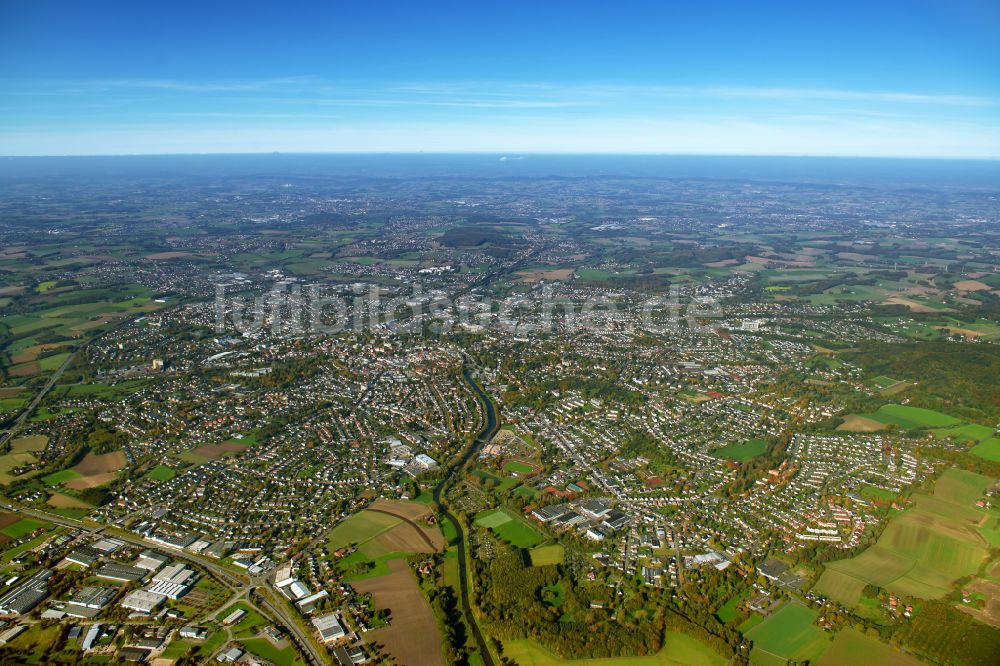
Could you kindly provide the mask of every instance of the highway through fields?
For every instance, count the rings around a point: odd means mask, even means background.
[[[52,375],[41,390],[37,394],[17,418],[11,428],[10,428],[0,436],[0,446],[4,445],[7,441],[15,436],[20,430],[29,416],[35,409],[41,401],[56,383],[73,360],[78,352],[75,351],[70,353],[62,364]]]

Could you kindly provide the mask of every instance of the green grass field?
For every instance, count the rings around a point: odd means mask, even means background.
[[[69,480],[80,477],[80,474],[71,469],[66,469],[48,475],[42,478],[43,482],[51,486],[57,486]]]
[[[884,489],[869,485],[864,485],[861,490],[861,494],[877,499],[891,501],[897,497],[897,493]]]
[[[492,529],[511,521],[513,518],[506,512],[502,509],[494,509],[479,514],[475,520],[476,524],[487,528]]]
[[[52,528],[51,524],[42,521],[29,518],[23,518],[17,522],[7,526],[0,531],[13,539],[18,539],[31,533],[40,528]]]
[[[854,558],[829,563],[814,590],[847,605],[857,606],[864,584],[871,583],[897,593],[928,598],[938,598],[947,593],[955,579],[974,573],[987,554],[987,545],[977,529],[984,516],[973,504],[992,481],[987,477],[954,468],[948,470],[936,481],[934,495],[913,495],[914,507],[892,518],[877,543]]]
[[[881,406],[875,413],[861,415],[884,424],[895,424],[905,429],[926,428],[940,428],[960,425],[960,421],[954,417],[932,410],[902,405],[891,404]]]
[[[504,642],[504,655],[520,666],[712,666],[723,666],[727,661],[701,642],[687,635],[671,632],[666,635],[664,648],[656,655],[639,657],[619,657],[569,660],[561,659],[536,641],[530,639],[509,641]]]
[[[294,649],[290,646],[280,650],[266,638],[258,638],[256,639],[247,639],[242,641],[245,648],[253,654],[279,666],[304,666],[304,662],[299,658]]]
[[[531,466],[517,461],[510,461],[505,464],[503,468],[506,471],[522,475],[530,473],[535,469]]]
[[[529,551],[532,566],[543,566],[563,563],[565,554],[564,546],[556,544],[551,545],[539,546]]]
[[[184,655],[187,651],[189,649],[195,645],[195,643],[181,640],[175,640],[168,645],[160,656],[165,659],[178,659]]]
[[[729,600],[716,611],[716,615],[722,622],[727,623],[737,618],[739,614],[737,607],[747,596],[747,592],[742,594],[738,594]]]
[[[766,449],[766,443],[760,439],[754,438],[742,443],[734,443],[712,451],[711,455],[717,458],[724,459],[731,459],[740,462],[749,460],[764,453]]]
[[[241,609],[247,611],[247,614],[237,623],[231,627],[235,636],[243,638],[255,636],[264,627],[269,623],[265,619],[248,605],[241,603],[236,603],[219,612],[217,616],[218,620],[220,621],[236,610]]]
[[[530,526],[521,519],[513,515],[505,509],[501,508],[480,513],[476,518],[475,522],[481,526],[489,528],[502,539],[519,548],[529,548],[541,542],[543,537]]]
[[[158,481],[165,481],[173,478],[176,473],[173,469],[164,465],[160,464],[149,471],[146,475],[148,477]]]
[[[963,424],[956,427],[935,429],[931,432],[935,437],[940,438],[950,437],[960,441],[970,441],[979,442],[992,436],[994,431],[989,427],[977,424]]]
[[[1000,437],[990,437],[985,439],[975,446],[970,451],[972,454],[989,461],[1000,462]]]
[[[913,657],[898,651],[874,638],[869,637],[852,628],[848,627],[838,632],[830,646],[818,661],[818,666],[840,666],[847,663],[853,666],[918,666],[922,663]]]
[[[350,517],[333,528],[327,538],[328,547],[333,551],[354,544],[359,544],[369,540],[382,533],[402,523],[401,519],[385,514],[368,511],[363,511]]]
[[[759,662],[770,663],[776,656],[783,664],[785,660],[793,659],[798,661],[809,660],[812,664],[820,657],[829,645],[829,638],[824,631],[813,625],[817,617],[816,612],[799,603],[793,602],[786,605],[749,631],[746,636],[755,642],[750,660],[755,661],[754,654],[760,652],[765,655]]]

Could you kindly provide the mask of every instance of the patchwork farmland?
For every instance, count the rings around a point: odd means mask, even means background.
[[[829,563],[814,590],[847,605],[856,606],[865,585],[870,583],[901,595],[937,598],[947,593],[955,579],[974,573],[987,555],[988,543],[979,531],[987,516],[973,504],[992,481],[987,477],[956,469],[948,469],[937,482],[933,495],[915,494],[912,508],[892,518],[877,543],[856,557]]]

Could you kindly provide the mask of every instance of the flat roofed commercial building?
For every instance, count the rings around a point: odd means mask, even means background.
[[[114,597],[117,589],[108,587],[87,586],[82,588],[70,599],[69,603],[87,607],[100,609],[107,605]]]
[[[164,568],[152,577],[153,581],[159,583],[169,583],[181,585],[186,585],[195,576],[195,572],[187,568],[182,562],[177,562]]]
[[[48,596],[48,578],[53,575],[53,570],[43,569],[16,588],[0,597],[0,614],[22,615],[29,612]]]
[[[134,566],[151,571],[157,571],[170,560],[169,556],[152,550],[144,550],[136,561]]]
[[[103,553],[89,546],[79,546],[69,553],[65,558],[70,562],[86,567],[91,567]]]
[[[149,592],[167,597],[175,601],[186,594],[189,588],[185,585],[161,581],[144,589]]]
[[[124,542],[118,539],[110,538],[103,538],[93,543],[89,546],[105,555],[109,555],[124,546]]]
[[[123,599],[120,605],[125,608],[139,612],[148,614],[153,612],[159,605],[163,603],[166,597],[162,595],[152,593],[146,590],[135,590]]]
[[[149,570],[144,568],[134,567],[113,562],[109,562],[101,567],[96,571],[96,576],[103,579],[124,582],[128,582],[142,580],[148,575]]]
[[[313,619],[312,622],[318,631],[323,642],[333,642],[347,635],[336,614],[332,613],[331,614]]]

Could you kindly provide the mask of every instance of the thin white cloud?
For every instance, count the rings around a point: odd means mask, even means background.
[[[927,94],[904,92],[846,90],[830,89],[771,88],[708,88],[705,93],[726,97],[747,97],[769,99],[858,101],[903,104],[934,104],[968,106],[988,106],[996,104],[996,100],[975,96],[944,94]]]

